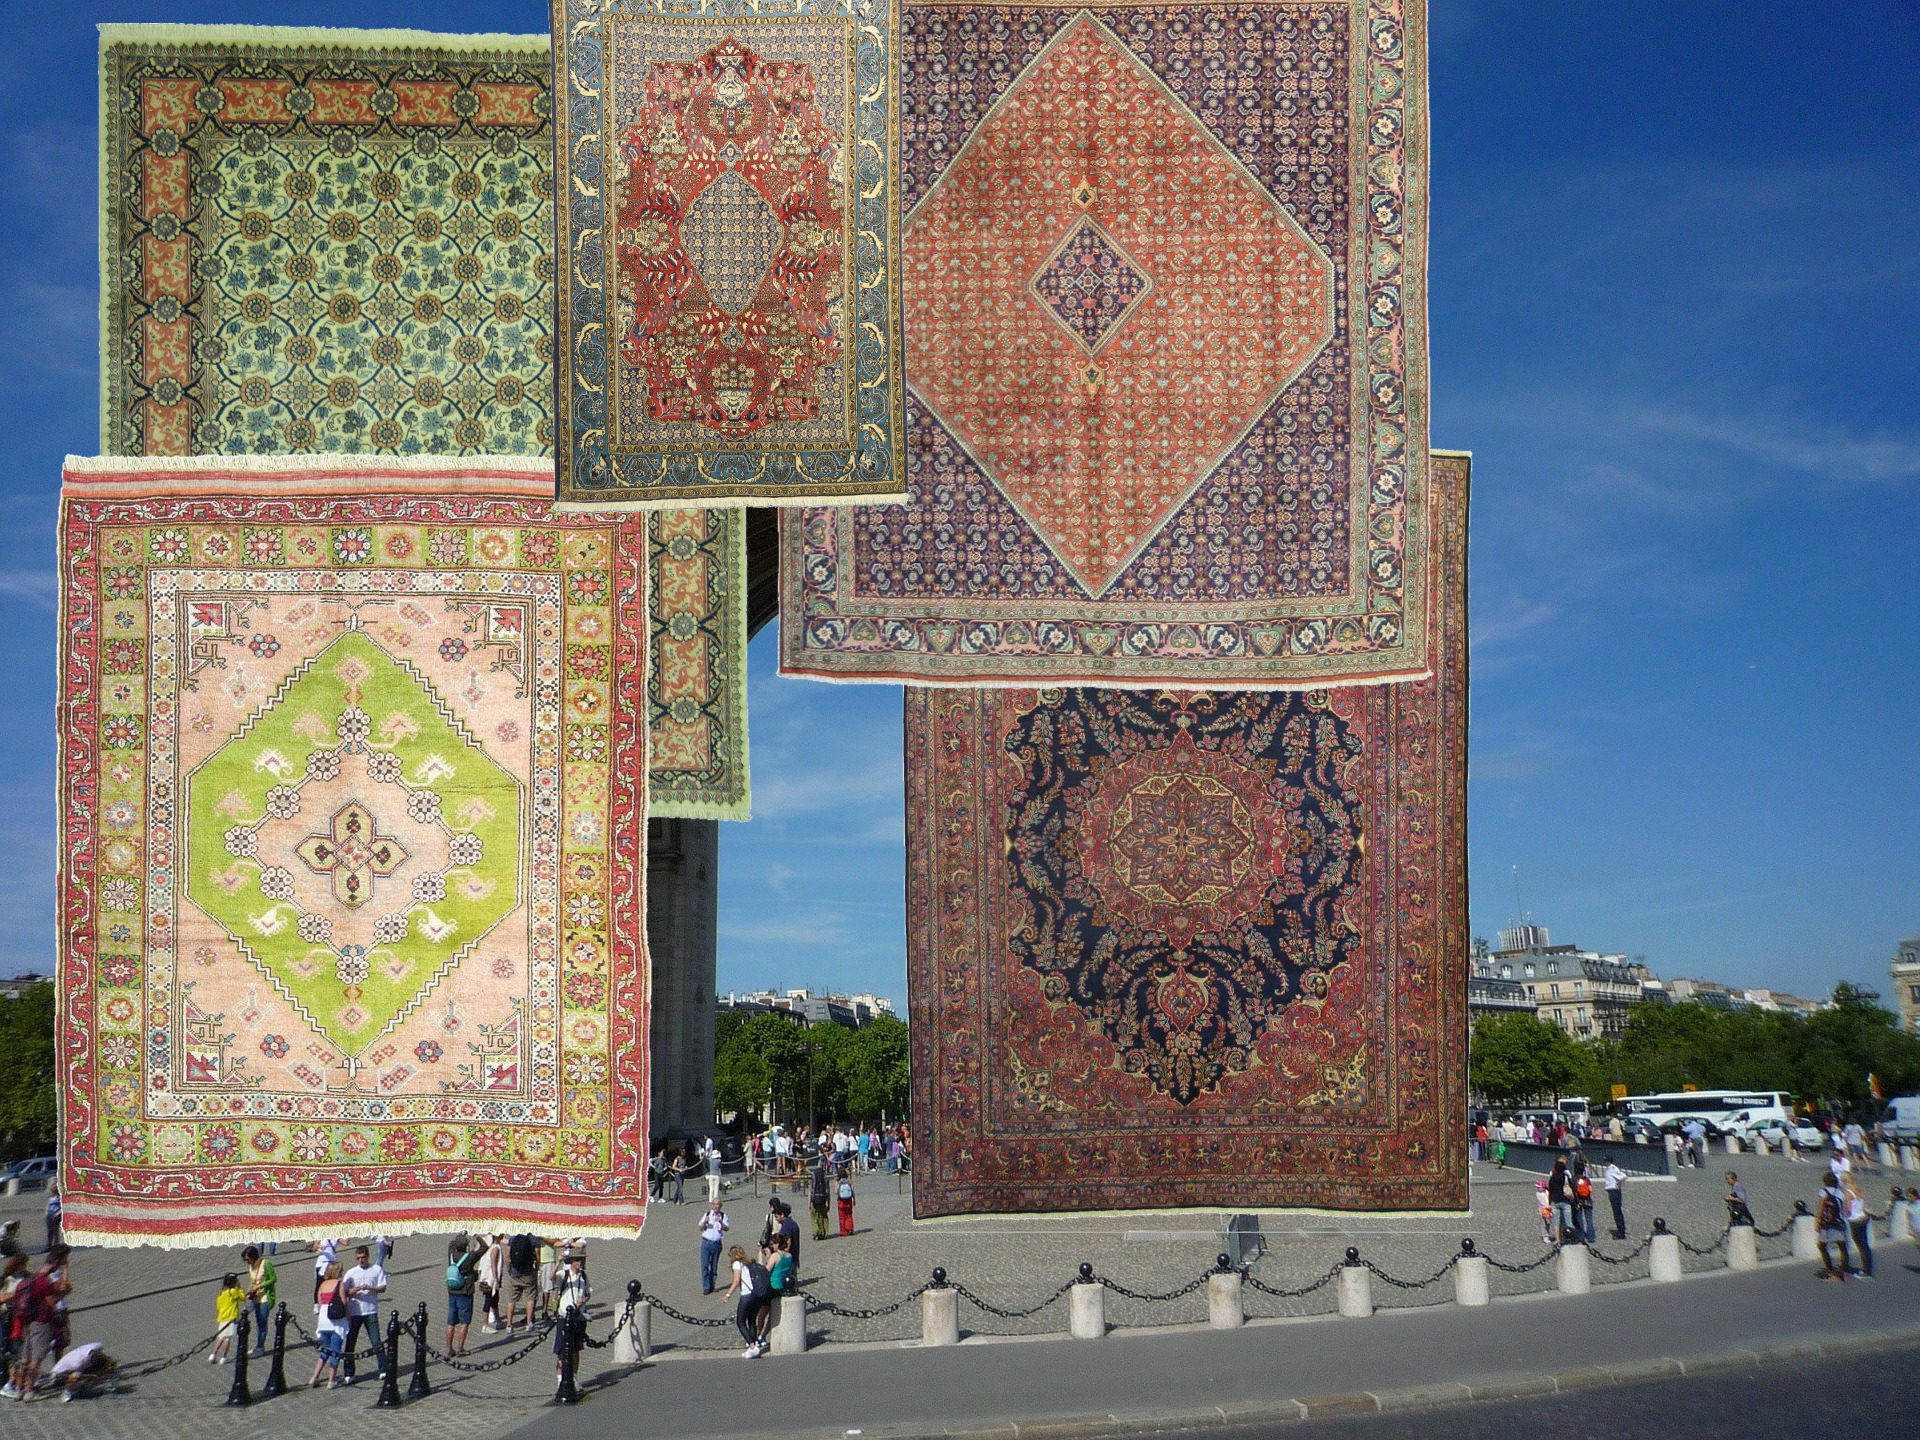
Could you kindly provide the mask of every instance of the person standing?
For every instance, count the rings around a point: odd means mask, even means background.
[[[223,1277],[222,1286],[216,1296],[216,1333],[211,1350],[207,1358],[210,1363],[226,1364],[235,1348],[241,1317],[247,1306],[247,1292],[239,1285],[237,1273],[229,1272]]]
[[[1728,1188],[1725,1198],[1728,1211],[1730,1225],[1752,1226],[1754,1222],[1744,1184],[1740,1181],[1736,1172],[1728,1171],[1726,1177]]]
[[[557,1322],[554,1328],[554,1353],[556,1357],[556,1384],[560,1381],[570,1363],[576,1370],[584,1334],[584,1324],[591,1293],[585,1270],[585,1253],[574,1248],[563,1255],[560,1262],[561,1269],[555,1285]]]
[[[62,1228],[63,1206],[58,1184],[49,1184],[49,1193],[44,1209],[46,1246],[49,1251],[62,1243]]]
[[[485,1333],[498,1333],[500,1329],[500,1296],[504,1281],[506,1244],[504,1235],[496,1233],[483,1237],[483,1246],[476,1274],[476,1291],[483,1317]]]
[[[318,1354],[308,1388],[318,1387],[324,1374],[328,1376],[327,1389],[335,1388],[341,1383],[339,1374],[346,1320],[345,1303],[337,1297],[342,1274],[337,1260],[331,1261],[316,1275],[315,1324]]]
[[[536,1325],[535,1310],[538,1299],[538,1241],[529,1233],[516,1233],[508,1243],[506,1274],[507,1296],[507,1335],[514,1336],[523,1303],[528,1329]]]
[[[1603,1183],[1613,1218],[1613,1239],[1624,1241],[1627,1237],[1627,1226],[1623,1208],[1624,1185],[1627,1174],[1610,1158],[1603,1175]]]
[[[1574,1210],[1576,1236],[1583,1244],[1592,1245],[1596,1238],[1594,1220],[1594,1200],[1588,1166],[1584,1155],[1575,1150],[1570,1185]]]
[[[277,1271],[271,1259],[264,1255],[258,1246],[250,1245],[243,1250],[242,1257],[248,1270],[247,1298],[252,1308],[255,1323],[254,1354],[264,1355],[266,1347],[266,1334],[269,1318],[277,1302]]]
[[[1816,1220],[1817,1247],[1823,1266],[1820,1278],[1846,1281],[1850,1270],[1846,1222],[1846,1198],[1837,1177],[1830,1175],[1821,1193]],[[1839,1260],[1836,1264],[1829,1246],[1837,1248]]]
[[[445,1344],[449,1356],[465,1356],[468,1352],[467,1346],[473,1315],[478,1272],[483,1257],[482,1240],[478,1237],[464,1244],[457,1238],[449,1244],[445,1280],[448,1296]]]
[[[776,1224],[773,1238],[777,1241],[784,1239],[787,1244],[787,1251],[797,1274],[800,1252],[800,1234],[799,1225],[792,1215],[791,1207],[783,1200],[779,1205]]]
[[[716,1197],[710,1200],[708,1211],[704,1212],[699,1223],[701,1239],[701,1283],[703,1295],[711,1295],[716,1288],[717,1272],[725,1237],[730,1229],[730,1221],[724,1212],[720,1199]]]
[[[349,1386],[356,1382],[356,1344],[363,1329],[372,1337],[378,1375],[385,1376],[387,1359],[379,1328],[378,1312],[380,1296],[387,1290],[388,1278],[384,1268],[374,1263],[368,1246],[359,1246],[355,1252],[355,1265],[341,1277],[340,1291],[345,1297],[348,1311],[343,1342],[342,1379]]]
[[[842,1237],[851,1237],[854,1233],[854,1218],[855,1192],[851,1177],[848,1173],[842,1172],[837,1185],[837,1193],[839,1232]]]
[[[811,1173],[809,1199],[813,1223],[813,1236],[816,1241],[823,1241],[828,1237],[830,1220],[831,1184],[824,1158],[815,1162]]]
[[[1853,1273],[1856,1278],[1874,1280],[1874,1259],[1870,1236],[1871,1220],[1863,1196],[1850,1177],[1843,1185],[1848,1228],[1859,1262]]]
[[[330,1237],[309,1242],[308,1248],[315,1255],[314,1268],[314,1295],[317,1302],[322,1284],[330,1267],[338,1263],[338,1242]]]
[[[1574,1239],[1572,1198],[1569,1192],[1569,1180],[1567,1163],[1564,1156],[1557,1156],[1547,1180],[1548,1201],[1553,1211],[1553,1230],[1560,1244]]]

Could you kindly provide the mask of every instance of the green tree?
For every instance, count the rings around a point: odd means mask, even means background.
[[[715,1067],[715,1096],[717,1109],[758,1120],[777,1106],[793,1108],[796,1088],[804,1105],[806,1062],[802,1038],[805,1032],[799,1020],[782,1011],[760,1013],[728,1027],[725,1038],[718,1046]]]
[[[1470,1088],[1494,1104],[1512,1105],[1535,1101],[1549,1101],[1568,1092],[1587,1069],[1587,1062],[1581,1051],[1559,1026],[1520,1012],[1481,1017],[1472,1027],[1469,1064]]]
[[[882,1014],[852,1033],[841,1059],[846,1104],[850,1118],[865,1121],[899,1118],[907,1112],[909,1064],[908,1026],[896,1017]]]
[[[0,1156],[18,1157],[43,1153],[53,1148],[57,1133],[55,1058],[55,995],[51,981],[28,986],[15,1001],[0,1001]]]

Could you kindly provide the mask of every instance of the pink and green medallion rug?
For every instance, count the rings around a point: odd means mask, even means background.
[[[69,459],[62,501],[63,646],[60,663],[62,1176],[69,1236],[84,1243],[161,1245],[532,1220],[573,1234],[632,1235],[643,1221],[647,1081],[644,898],[648,538],[644,518],[551,513],[551,467],[523,460],[290,457],[278,459]]]

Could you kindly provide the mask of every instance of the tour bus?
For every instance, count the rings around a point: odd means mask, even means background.
[[[1721,1131],[1745,1139],[1757,1128],[1790,1127],[1796,1124],[1789,1092],[1699,1090],[1624,1097],[1617,1105],[1618,1112],[1628,1119],[1641,1115],[1657,1126],[1695,1118],[1711,1123]]]

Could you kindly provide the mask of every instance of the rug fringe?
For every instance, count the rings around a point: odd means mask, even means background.
[[[97,26],[103,55],[109,46],[122,43],[161,46],[238,47],[242,55],[251,50],[304,45],[346,51],[377,47],[429,49],[460,53],[492,51],[542,55],[550,51],[549,35],[489,33],[465,34],[396,29],[261,26],[230,24],[200,25],[165,23],[105,23]]]
[[[97,475],[226,471],[240,474],[311,471],[330,471],[354,474],[395,471],[425,475],[480,471],[490,473],[552,475],[552,459],[539,456],[473,455],[463,456],[359,454],[319,452],[268,455],[102,456],[67,455],[62,470],[71,475]]]

